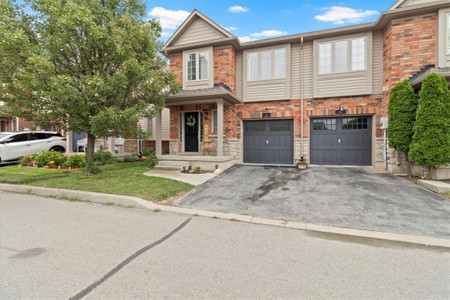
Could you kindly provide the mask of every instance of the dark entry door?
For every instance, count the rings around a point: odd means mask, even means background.
[[[362,117],[326,118],[311,119],[311,164],[338,165],[371,165],[371,117],[364,116]]]
[[[199,132],[199,122],[198,117],[199,113],[197,112],[186,112],[184,115],[185,140],[185,152],[198,152],[199,150],[199,142],[198,138]]]
[[[293,164],[293,120],[259,120],[257,121],[244,121],[244,163],[269,164],[283,165],[285,164],[289,165]]]

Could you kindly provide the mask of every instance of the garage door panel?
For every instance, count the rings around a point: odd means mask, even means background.
[[[321,118],[311,120],[311,164],[317,164],[344,165],[371,165],[371,117],[364,116],[362,117]]]
[[[244,163],[275,164],[293,164],[293,120],[265,120],[261,121],[244,121]]]

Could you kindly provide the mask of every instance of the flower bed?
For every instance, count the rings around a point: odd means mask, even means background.
[[[53,151],[43,151],[32,155],[28,155],[23,157],[21,161],[21,166],[28,167],[36,167],[40,168],[44,167],[52,169],[77,169],[81,167],[85,166],[85,158],[83,154],[64,155],[59,152]]]

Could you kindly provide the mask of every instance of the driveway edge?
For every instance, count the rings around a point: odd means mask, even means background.
[[[5,184],[0,182],[0,190],[11,192],[50,197],[70,200],[75,197],[77,198],[71,201],[84,201],[105,204],[113,204],[128,207],[144,208],[154,210],[198,216],[245,222],[255,224],[266,225],[296,229],[337,234],[343,235],[377,239],[440,247],[450,248],[450,239],[439,238],[375,231],[330,226],[300,222],[256,217],[238,214],[207,211],[182,207],[168,206],[154,203],[137,197],[107,194],[91,192],[42,187],[23,185]]]

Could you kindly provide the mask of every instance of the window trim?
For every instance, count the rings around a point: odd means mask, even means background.
[[[288,47],[285,45],[282,46],[274,47],[257,49],[257,50],[246,51],[244,55],[245,61],[245,81],[249,83],[258,82],[270,81],[279,80],[286,80],[288,77],[288,64],[289,54]],[[284,59],[285,65],[285,71],[283,77],[275,77],[275,50],[284,50],[285,60]],[[271,51],[271,62],[270,60],[271,68],[271,74],[270,78],[266,79],[262,79],[262,67],[261,69],[262,61],[262,53]],[[258,54],[258,79],[250,80],[249,55],[254,53]]]
[[[317,58],[315,62],[317,65],[317,75],[319,76],[341,74],[345,74],[359,72],[365,72],[369,70],[368,61],[369,53],[369,49],[368,44],[370,40],[367,34],[351,36],[340,38],[330,39],[317,41],[317,48],[316,52],[317,54]],[[364,69],[353,70],[353,60],[352,62],[353,54],[353,48],[352,41],[360,39],[362,38],[364,39]],[[342,42],[347,41],[347,71],[335,71],[336,67],[336,42]],[[320,45],[324,44],[331,44],[331,72],[323,73],[320,72]]]
[[[445,41],[446,55],[449,56],[450,54],[450,11],[448,11],[445,16],[445,34]]]
[[[192,89],[205,88],[209,88],[214,86],[214,67],[213,46],[199,48],[187,50],[182,52],[182,81],[183,89],[187,90]],[[204,79],[188,80],[188,56],[193,53],[205,52],[205,50],[208,54],[208,79]]]
[[[217,134],[218,128],[218,124],[216,119],[216,123],[217,127],[215,131],[214,129],[214,122],[216,118],[215,116],[214,118],[214,113],[218,114],[217,113],[217,109],[213,109],[211,115],[211,133],[213,133]]]
[[[210,62],[210,60],[208,50],[200,50],[198,51],[194,51],[186,52],[186,58],[189,58],[190,55],[195,54],[196,60],[195,59],[196,75],[196,79],[189,79],[189,61],[188,59],[186,63],[187,65],[186,73],[187,71],[187,76],[186,78],[188,82],[205,81],[209,80],[210,72],[209,68]],[[206,53],[206,56],[208,60],[207,63],[207,77],[202,79],[199,78],[200,72],[200,53]]]

